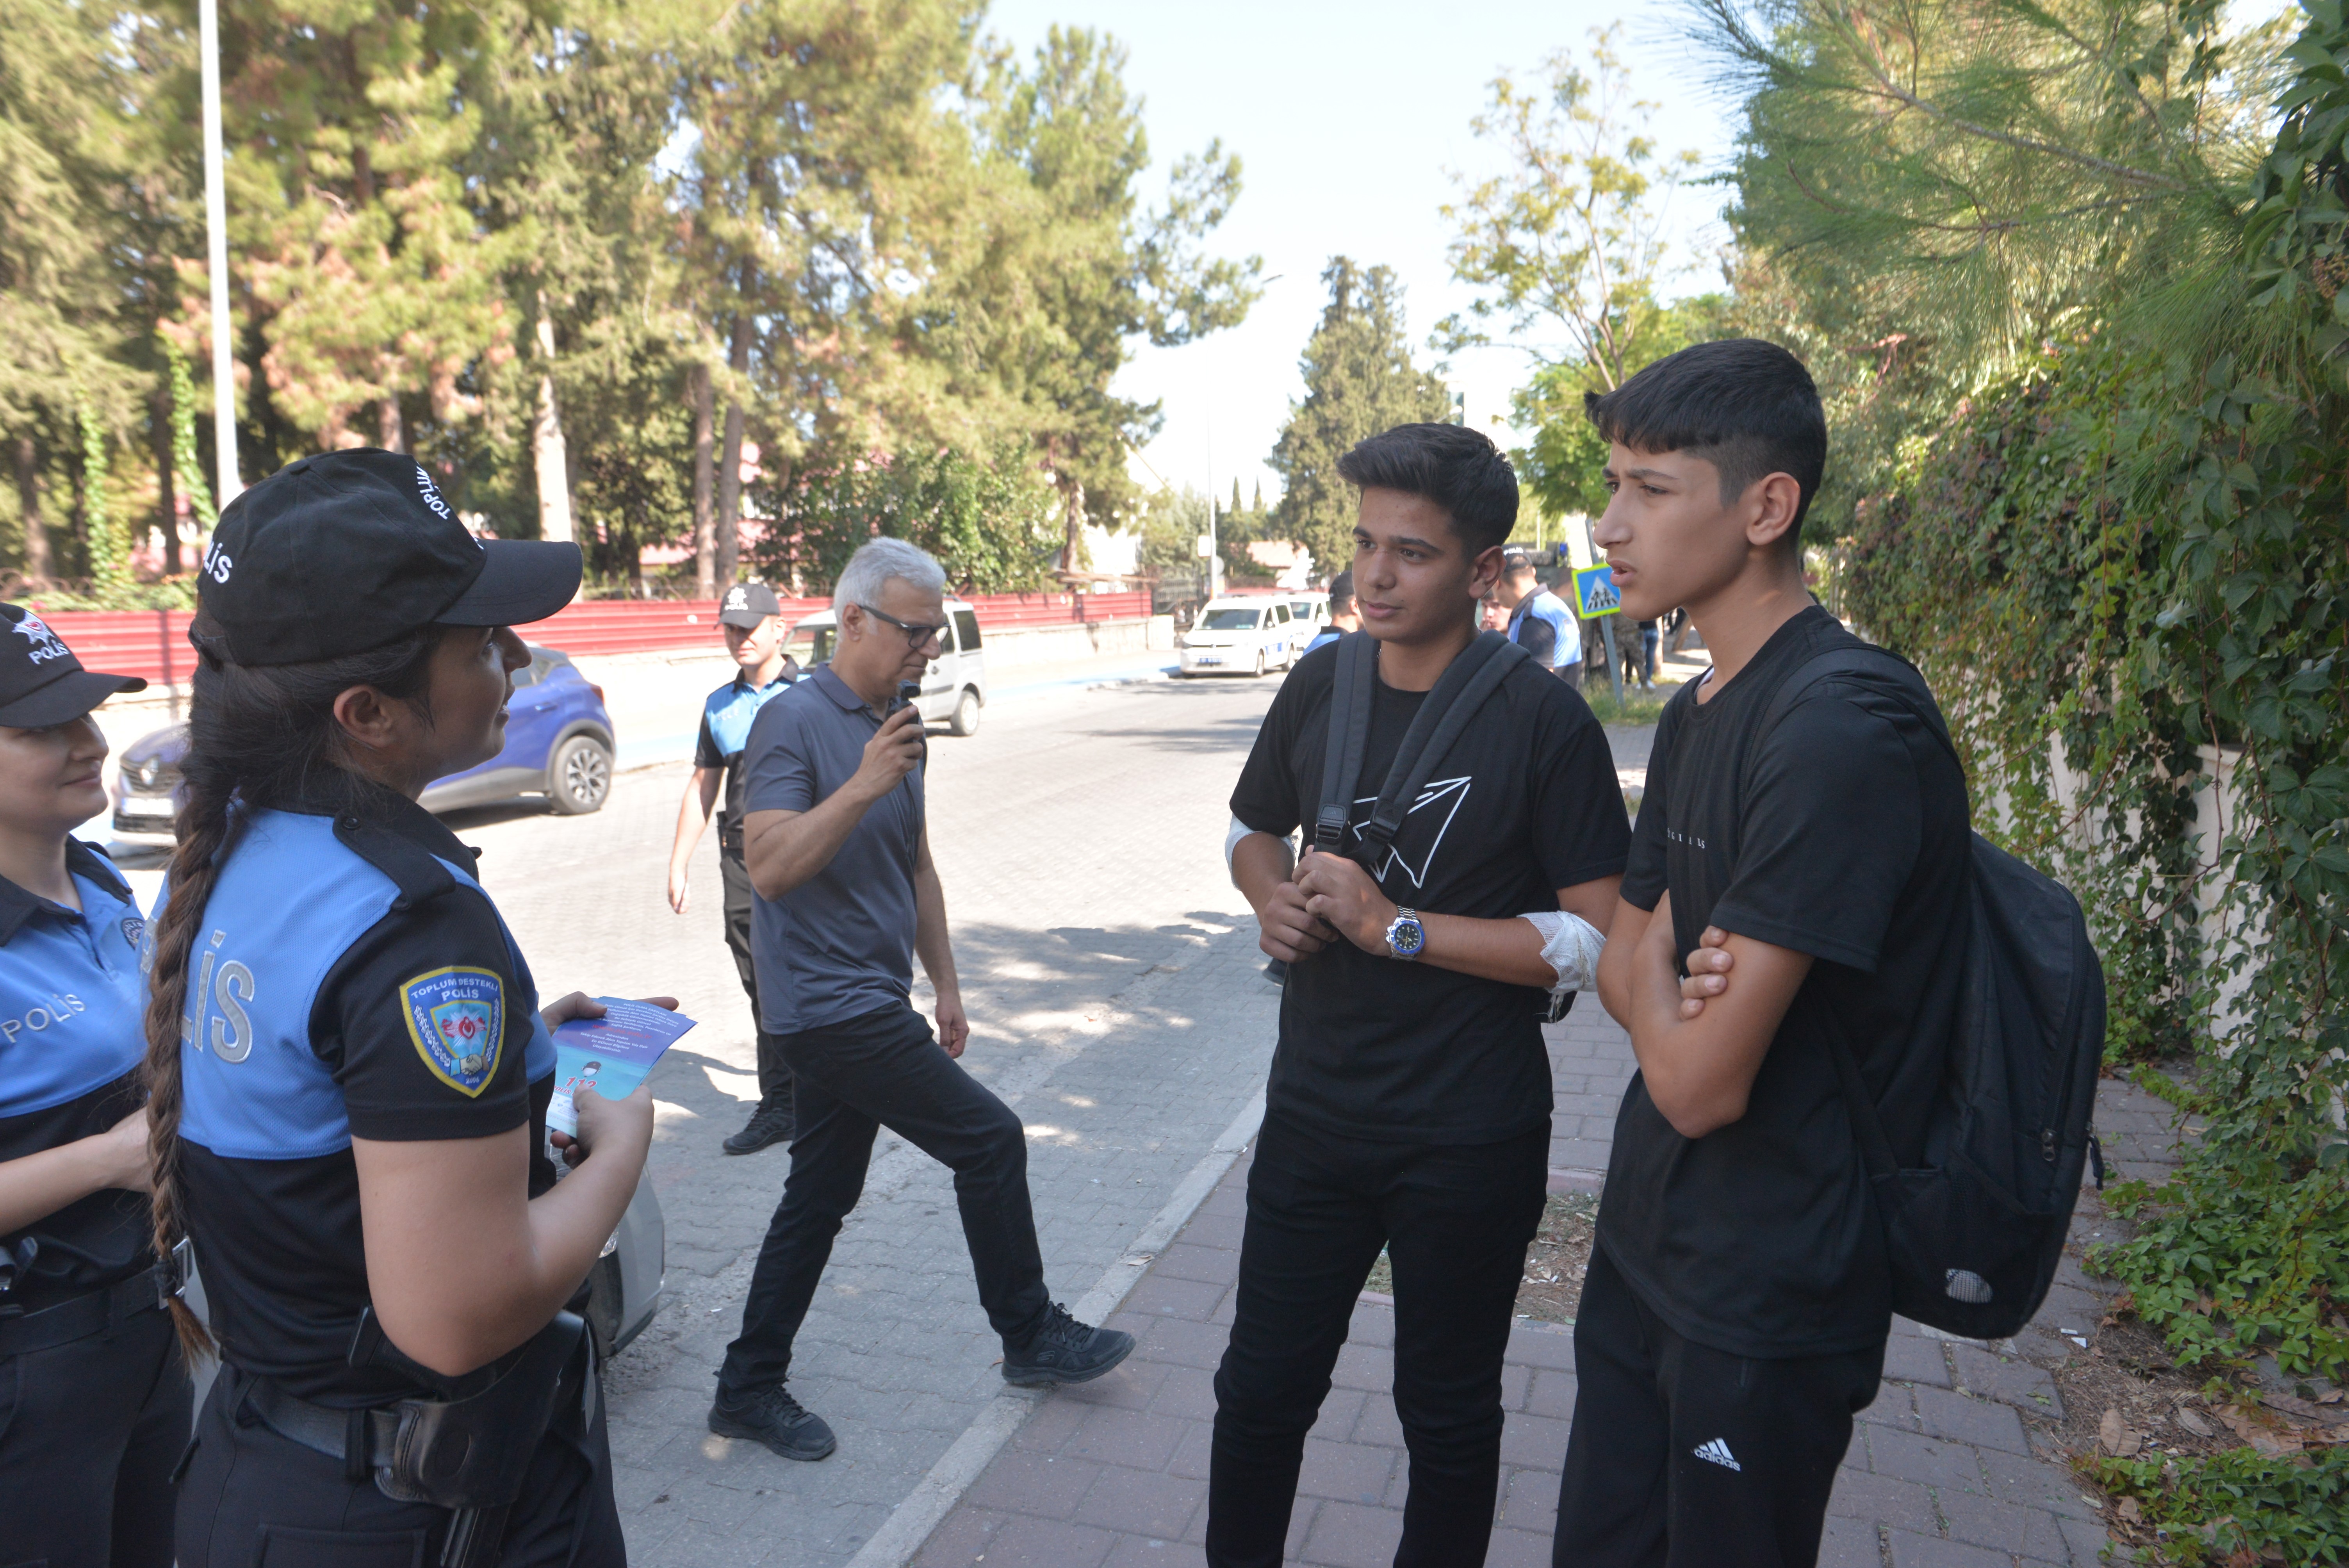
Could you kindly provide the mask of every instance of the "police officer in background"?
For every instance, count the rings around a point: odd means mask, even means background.
[[[46,1563],[48,1568],[168,1568],[172,1556],[171,1473],[186,1439],[191,1392],[164,1305],[171,1293],[150,1245],[145,1097],[137,1078],[143,1044],[140,913],[127,884],[102,854],[70,832],[108,806],[99,771],[109,747],[88,713],[110,695],[143,688],[143,678],[88,672],[40,619],[15,604],[0,604],[0,1562]]]
[[[1510,640],[1526,647],[1538,664],[1578,688],[1584,674],[1580,625],[1570,608],[1555,593],[1541,586],[1532,556],[1523,549],[1512,547],[1504,552],[1502,573],[1494,589],[1494,599],[1509,612],[1506,628]]]
[[[676,913],[688,911],[689,861],[723,789],[723,804],[717,814],[726,936],[751,1008],[757,1035],[758,1106],[745,1127],[722,1140],[727,1154],[750,1154],[793,1135],[792,1074],[781,1050],[781,1037],[761,1022],[750,938],[754,893],[742,857],[743,748],[759,710],[798,678],[798,665],[782,649],[787,629],[771,587],[751,582],[730,587],[722,602],[719,622],[728,649],[740,673],[706,698],[691,773],[679,809],[668,869],[667,899]]]
[[[647,1088],[619,1101],[577,1093],[577,1139],[557,1140],[574,1167],[558,1187],[543,1121],[554,1082],[551,1025],[601,1010],[575,994],[541,1012],[531,971],[475,874],[475,856],[415,801],[427,784],[500,751],[512,676],[529,657],[510,626],[546,617],[576,593],[581,557],[571,544],[473,540],[411,458],[362,449],[303,459],[246,491],[225,510],[201,573],[191,729],[178,844],[147,937],[151,991],[146,1023],[156,1236],[162,1249],[190,1239],[222,1365],[199,1417],[177,1507],[179,1568],[441,1563],[447,1568],[598,1568],[625,1562],[590,1339],[566,1310],[636,1188],[652,1130]],[[183,1336],[205,1331],[181,1307]]]

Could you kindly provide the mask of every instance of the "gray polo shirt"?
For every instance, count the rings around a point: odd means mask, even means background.
[[[922,773],[918,769],[867,810],[825,868],[780,899],[754,899],[752,943],[763,1028],[791,1034],[838,1023],[908,999],[916,925],[915,868],[924,817]],[[839,789],[855,773],[880,720],[827,665],[768,702],[752,723],[743,751],[745,813],[779,810],[803,813]]]

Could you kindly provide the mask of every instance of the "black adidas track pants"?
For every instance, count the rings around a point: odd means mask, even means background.
[[[1805,1358],[1749,1359],[1687,1340],[1669,1328],[1640,1301],[1601,1249],[1593,1249],[1575,1328],[1578,1396],[1561,1485],[1552,1568],[1810,1568],[1816,1562],[1836,1472],[1851,1439],[1854,1416],[1874,1401],[1885,1348]]]

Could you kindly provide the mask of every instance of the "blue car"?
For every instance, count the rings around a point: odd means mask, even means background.
[[[565,654],[532,645],[530,665],[513,674],[504,747],[499,756],[468,771],[438,780],[424,791],[419,803],[437,812],[543,793],[558,814],[583,814],[599,810],[609,796],[616,752],[614,727],[600,687],[586,680]],[[187,748],[188,727],[181,723],[151,732],[131,744],[121,755],[111,827],[116,837],[132,842],[170,843],[181,786],[180,764]]]

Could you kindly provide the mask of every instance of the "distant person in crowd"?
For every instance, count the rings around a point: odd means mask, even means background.
[[[1479,631],[1504,631],[1507,628],[1511,616],[1510,609],[1490,595],[1480,602],[1478,622]]]
[[[1890,1323],[1890,1283],[1868,1179],[1847,1113],[1837,1057],[1848,1054],[1906,1165],[1920,1163],[1961,983],[1969,841],[1965,780],[1941,742],[1931,693],[1908,670],[1819,678],[1774,717],[1785,683],[1821,652],[1858,645],[1805,590],[1798,536],[1822,474],[1828,433],[1813,378],[1783,347],[1752,339],[1702,343],[1657,362],[1588,406],[1609,452],[1603,476],[1612,498],[1595,531],[1631,618],[1686,606],[1715,660],[1707,677],[1684,683],[1661,715],[1630,857],[1599,968],[1599,998],[1629,1034],[1640,1068],[1622,1100],[1575,1332],[1578,1398],[1563,1471],[1554,1552],[1557,1568],[1785,1568],[1816,1560],[1826,1505],[1857,1414],[1876,1398]]]
[[[1504,552],[1502,571],[1493,596],[1508,613],[1504,628],[1512,640],[1526,647],[1537,663],[1579,686],[1583,658],[1578,621],[1567,603],[1541,585],[1534,560],[1525,550],[1513,548]]]
[[[901,683],[917,681],[947,632],[943,571],[932,557],[901,540],[876,538],[855,552],[834,587],[838,642],[833,658],[761,710],[745,746],[745,861],[756,893],[753,938],[762,1027],[777,1033],[794,1075],[798,1131],[782,1196],[755,1264],[738,1337],[728,1346],[708,1425],[717,1435],[757,1440],[785,1459],[821,1460],[837,1446],[832,1429],[786,1389],[793,1344],[841,1226],[861,1194],[877,1129],[884,1125],[950,1168],[981,1304],[1003,1346],[1001,1376],[1017,1387],[1081,1382],[1107,1373],[1133,1350],[1130,1335],[1082,1325],[1048,1295],[1032,1214],[1021,1119],[957,1064],[970,1035],[926,823],[923,720],[916,707],[892,707]],[[936,995],[936,1035],[911,1005],[912,960],[918,955]]]
[[[1309,653],[1334,641],[1346,633],[1360,630],[1361,623],[1355,602],[1352,573],[1349,571],[1340,571],[1331,581],[1329,592],[1330,622],[1310,642],[1303,652]]]
[[[1658,618],[1648,618],[1638,623],[1641,658],[1640,683],[1642,690],[1653,692],[1657,672],[1660,638],[1660,624]]]
[[[719,855],[726,938],[751,1006],[757,1036],[758,1102],[746,1125],[722,1140],[727,1154],[750,1154],[793,1136],[792,1071],[782,1053],[781,1037],[760,1022],[758,985],[751,944],[753,892],[743,858],[743,748],[757,714],[798,677],[798,665],[783,649],[788,630],[773,589],[762,583],[744,583],[728,589],[718,621],[739,675],[709,695],[704,703],[691,772],[679,807],[667,872],[667,900],[680,915],[688,910],[690,859],[716,805],[718,809]]]
[[[1217,1375],[1205,1553],[1215,1568],[1273,1568],[1282,1561],[1304,1451],[1366,1277],[1384,1247],[1392,1262],[1396,1308],[1393,1401],[1412,1460],[1398,1563],[1467,1568],[1484,1562],[1495,1515],[1503,1418],[1500,1375],[1525,1257],[1545,1204],[1553,1091],[1540,1025],[1553,992],[1589,983],[1630,837],[1607,738],[1581,697],[1528,659],[1516,663],[1458,735],[1389,850],[1358,860],[1312,850],[1292,865],[1288,835],[1319,816],[1340,645],[1309,655],[1276,696],[1232,796],[1232,872],[1259,919],[1261,947],[1291,965],[1255,1156],[1229,1343]],[[1394,428],[1351,449],[1338,471],[1361,490],[1351,571],[1377,675],[1352,820],[1361,824],[1427,696],[1475,639],[1475,605],[1494,586],[1519,503],[1512,468],[1482,433],[1446,423]]]
[[[153,1250],[147,1095],[139,1075],[144,1053],[145,986],[138,960],[144,925],[130,889],[105,855],[71,830],[108,809],[100,769],[109,748],[90,711],[111,696],[145,687],[143,677],[88,672],[44,621],[17,604],[0,604],[0,1559],[66,1568],[168,1568],[173,1560],[175,1470],[189,1431],[192,1389],[165,1305],[176,1283]]]

